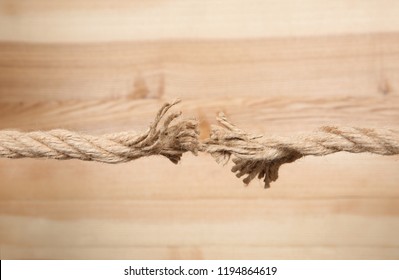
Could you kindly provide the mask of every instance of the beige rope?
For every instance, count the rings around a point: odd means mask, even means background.
[[[62,160],[69,159],[77,159],[89,161],[97,161],[107,163],[118,163],[130,161],[145,156],[158,155],[162,155],[170,159],[173,163],[177,163],[184,152],[190,151],[196,154],[198,145],[198,123],[194,120],[181,120],[171,126],[171,122],[178,117],[181,113],[172,113],[167,116],[165,116],[169,109],[180,101],[176,101],[170,104],[165,104],[159,111],[149,129],[145,133],[139,134],[135,132],[125,132],[95,136],[82,134],[66,130],[59,129],[48,131],[20,132],[16,131],[0,131],[0,157],[11,158],[46,158]]]
[[[239,129],[229,122],[222,113],[217,119],[221,126],[213,126],[210,139],[206,140],[201,149],[211,154],[219,162],[227,162],[232,154],[234,165],[232,170],[238,178],[247,175],[243,181],[246,185],[256,177],[260,179],[264,178],[266,188],[270,186],[270,182],[277,180],[278,176],[278,170],[282,164],[292,162],[304,156],[312,155],[315,156],[322,156],[342,151],[354,153],[361,153],[366,152],[383,155],[394,155],[399,154],[399,132],[391,130],[382,130],[359,128],[352,128],[325,126],[310,134],[301,134],[285,138],[269,136],[267,137],[250,135]]]
[[[323,127],[311,134],[302,134],[286,138],[269,136],[253,136],[239,129],[229,122],[222,113],[217,119],[221,126],[212,126],[211,137],[200,144],[199,139],[198,121],[194,120],[179,120],[176,124],[170,125],[181,113],[172,113],[166,116],[167,111],[180,101],[176,101],[169,104],[165,104],[159,111],[150,127],[145,133],[125,132],[96,136],[82,134],[66,130],[36,131],[32,132],[0,131],[0,157],[11,158],[29,158],[76,159],[109,163],[118,163],[130,161],[144,156],[163,155],[174,163],[178,162],[184,152],[190,151],[196,155],[198,151],[210,153],[217,161],[226,163],[232,155],[234,165],[232,169],[238,178],[247,175],[243,181],[247,184],[256,177],[264,179],[265,187],[269,187],[271,182],[277,180],[279,167],[285,163],[289,163],[307,155],[322,156],[341,151],[356,153],[366,152],[383,155],[392,155],[399,154],[399,132],[391,130],[382,130],[358,128],[341,128],[329,126]]]

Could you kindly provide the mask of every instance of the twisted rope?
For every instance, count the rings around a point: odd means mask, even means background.
[[[168,103],[161,108],[147,131],[141,134],[134,132],[124,132],[97,136],[82,134],[66,130],[59,129],[47,131],[20,132],[18,131],[0,131],[0,157],[11,158],[46,158],[62,160],[71,159],[77,159],[89,161],[95,161],[107,163],[116,163],[127,162],[145,156],[158,155],[162,155],[166,157],[174,163],[178,162],[184,152],[190,151],[196,154],[198,145],[198,123],[194,120],[181,120],[171,126],[171,122],[177,118],[181,113],[172,113],[167,116],[165,116],[169,109],[181,101],[176,101],[170,104]]]
[[[239,178],[246,175],[243,181],[247,185],[255,178],[264,179],[265,184],[265,188],[270,187],[270,182],[276,181],[278,177],[278,172],[281,165],[293,162],[305,156],[323,156],[342,151],[353,153],[362,153],[367,152],[382,155],[394,155],[399,154],[399,132],[392,130],[381,130],[362,128],[352,128],[328,126],[322,127],[317,131],[310,134],[301,134],[288,137],[258,136],[251,135],[239,129],[228,121],[222,113],[217,119],[220,126],[212,126],[211,137],[202,146],[202,150],[208,152],[219,162],[226,163],[232,155],[234,165],[232,170]]]
[[[318,131],[308,134],[301,134],[289,137],[255,136],[241,130],[228,121],[226,117],[221,113],[217,119],[220,125],[212,126],[211,137],[200,144],[199,139],[198,121],[194,120],[181,119],[175,124],[171,124],[181,113],[171,113],[167,115],[168,110],[180,101],[166,104],[161,108],[147,131],[141,134],[134,132],[124,132],[94,136],[59,129],[48,131],[20,132],[16,131],[0,131],[0,157],[11,158],[46,158],[62,160],[75,159],[108,163],[116,163],[127,162],[141,157],[155,155],[163,155],[174,163],[179,161],[183,153],[189,151],[197,155],[198,151],[209,153],[219,162],[227,163],[232,156],[234,165],[232,170],[238,178],[246,175],[243,181],[247,185],[255,178],[264,179],[265,187],[269,187],[271,182],[277,180],[280,166],[286,163],[291,163],[307,155],[322,156],[342,151],[354,153],[361,153],[366,152],[383,155],[394,155],[399,154],[399,132],[392,130],[383,130],[360,128],[350,128],[329,126],[321,127]]]

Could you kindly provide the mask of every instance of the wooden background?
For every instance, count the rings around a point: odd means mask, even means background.
[[[145,1],[81,0],[0,0],[0,129],[13,128],[28,130],[63,128],[96,134],[133,129],[145,129],[162,103],[180,96],[184,101],[179,107],[187,117],[197,117],[201,122],[202,138],[206,136],[217,112],[223,110],[232,121],[247,131],[286,135],[300,131],[309,131],[326,124],[399,128],[399,2],[394,0],[277,1],[251,0],[225,0],[207,1],[185,0],[151,0]],[[152,157],[125,164],[113,165],[76,161],[16,160],[0,159],[0,259],[240,259],[317,259],[321,258],[399,259],[399,156],[385,157],[365,154],[357,155],[341,153],[322,158],[309,157],[282,168],[279,180],[266,191],[258,180],[246,187],[225,167],[220,166],[208,155],[185,155],[177,167],[164,158]]]

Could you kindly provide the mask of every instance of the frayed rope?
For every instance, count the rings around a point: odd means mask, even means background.
[[[219,125],[212,126],[210,138],[201,143],[199,139],[198,121],[191,119],[178,120],[172,124],[181,114],[181,112],[167,114],[168,110],[181,101],[177,101],[166,104],[161,108],[147,131],[143,133],[131,132],[125,132],[109,134],[99,136],[87,135],[61,129],[46,131],[23,132],[0,130],[0,158],[47,158],[60,160],[75,159],[108,163],[116,163],[127,162],[144,156],[159,155],[165,156],[174,163],[178,163],[183,153],[190,152],[197,155],[198,151],[209,153],[215,158],[217,162],[226,164],[231,157],[234,164],[232,170],[238,178],[246,175],[243,183],[248,184],[256,177],[264,180],[266,189],[270,183],[277,180],[280,166],[286,163],[291,163],[302,157],[310,155],[317,156],[322,156],[342,151],[357,153],[367,152],[382,155],[394,155],[399,154],[399,132],[392,130],[383,130],[326,126],[310,134],[301,134],[289,137],[256,136],[247,133],[239,129],[227,120],[222,113],[217,118]]]
[[[127,162],[141,157],[155,155],[162,155],[166,157],[174,163],[178,162],[184,152],[190,151],[197,155],[198,147],[198,134],[199,136],[198,123],[196,120],[180,120],[175,124],[171,125],[172,121],[179,117],[182,112],[172,113],[166,116],[167,111],[173,106],[181,101],[178,100],[174,102],[165,104],[158,112],[153,123],[152,123],[147,131],[141,134],[134,131],[109,134],[99,136],[87,135],[65,130],[55,129],[57,130],[28,132],[8,131],[0,131],[0,157],[11,158],[46,158],[62,160],[71,159],[77,159],[89,161],[95,161],[107,163],[116,163]]]
[[[381,130],[362,128],[356,128],[325,126],[314,132],[309,134],[300,134],[288,137],[258,136],[249,134],[239,129],[228,121],[224,114],[219,114],[217,119],[220,125],[212,126],[210,139],[206,140],[201,149],[209,153],[219,162],[226,163],[232,156],[234,165],[232,170],[239,178],[245,175],[244,183],[248,184],[255,178],[264,179],[265,184],[265,188],[270,187],[270,183],[278,179],[278,172],[281,165],[293,162],[305,156],[323,156],[334,153],[343,151],[353,153],[362,153],[367,152],[382,155],[394,155],[399,154],[399,132],[392,130]]]

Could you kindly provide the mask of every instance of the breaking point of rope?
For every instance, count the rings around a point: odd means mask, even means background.
[[[145,133],[131,131],[95,136],[59,129],[47,131],[22,132],[4,130],[0,132],[0,158],[46,158],[62,160],[75,159],[108,163],[116,163],[127,162],[142,157],[154,155],[161,155],[166,157],[174,163],[178,163],[183,153],[190,152],[197,155],[198,151],[209,153],[215,158],[217,162],[226,164],[231,157],[234,164],[232,170],[238,178],[245,176],[243,183],[248,184],[257,177],[265,181],[265,188],[269,187],[270,183],[277,180],[280,166],[286,163],[291,163],[307,155],[322,156],[343,151],[353,153],[362,153],[366,152],[382,155],[399,155],[399,132],[388,129],[353,128],[329,126],[325,126],[310,134],[300,134],[289,137],[251,135],[236,127],[221,113],[217,118],[219,125],[212,126],[210,137],[203,142],[199,142],[199,134],[198,121],[194,119],[178,119],[182,112],[175,112],[167,114],[168,110],[181,101],[177,100],[166,104],[159,110],[153,122]]]

